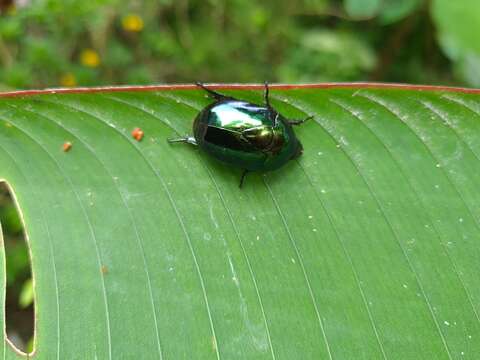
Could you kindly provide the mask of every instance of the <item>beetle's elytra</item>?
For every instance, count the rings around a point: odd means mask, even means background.
[[[242,187],[245,176],[249,171],[268,171],[277,169],[289,161],[301,155],[303,151],[302,145],[294,133],[292,125],[299,125],[313,117],[308,117],[301,120],[295,120],[287,119],[280,114],[270,105],[268,84],[266,82],[264,94],[265,104],[261,105],[251,103],[220,94],[206,87],[200,83],[196,84],[206,91],[216,101],[203,109],[196,117],[193,124],[193,135],[175,139],[169,139],[168,142],[185,142],[197,146],[215,158],[227,164],[244,169],[239,186]]]

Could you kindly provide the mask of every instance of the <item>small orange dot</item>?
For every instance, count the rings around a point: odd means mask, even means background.
[[[65,142],[63,145],[63,150],[64,152],[68,152],[72,147],[72,144],[69,142]]]
[[[135,128],[132,132],[132,137],[138,141],[141,141],[144,135],[144,132],[139,128]]]
[[[108,272],[108,268],[104,265],[101,266],[101,271],[103,274],[107,274]]]

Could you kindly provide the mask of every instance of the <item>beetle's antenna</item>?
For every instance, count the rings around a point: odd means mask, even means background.
[[[272,108],[271,107],[269,99],[269,88],[268,81],[265,81],[264,85],[265,85],[264,95],[264,99],[265,103],[268,108]]]
[[[232,99],[232,98],[219,93],[206,87],[203,83],[198,82],[195,84],[204,90],[211,96],[216,100],[219,101],[223,100]]]

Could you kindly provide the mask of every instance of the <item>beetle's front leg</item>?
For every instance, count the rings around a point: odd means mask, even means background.
[[[299,120],[288,120],[288,123],[291,125],[297,126],[302,124],[307,121],[313,119],[313,116],[308,116],[307,118]]]
[[[186,137],[172,139],[168,139],[166,140],[170,143],[174,143],[181,142],[188,143],[194,145],[198,145],[195,138],[192,136],[184,136]]]
[[[246,169],[245,169],[241,176],[239,187],[240,188],[242,188],[244,181],[245,178],[247,173],[250,172]]]

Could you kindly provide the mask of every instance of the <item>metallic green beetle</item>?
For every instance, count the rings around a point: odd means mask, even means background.
[[[203,150],[215,158],[227,164],[244,169],[239,186],[242,187],[246,173],[253,171],[268,171],[277,169],[289,161],[298,157],[303,153],[303,147],[293,131],[292,125],[299,125],[311,118],[311,116],[301,120],[288,120],[280,114],[269,104],[269,84],[265,83],[264,93],[265,105],[257,105],[218,93],[206,87],[200,83],[196,84],[206,91],[216,101],[203,109],[197,116],[193,124],[193,135],[175,139],[168,139],[169,143],[184,142],[199,146]]]

